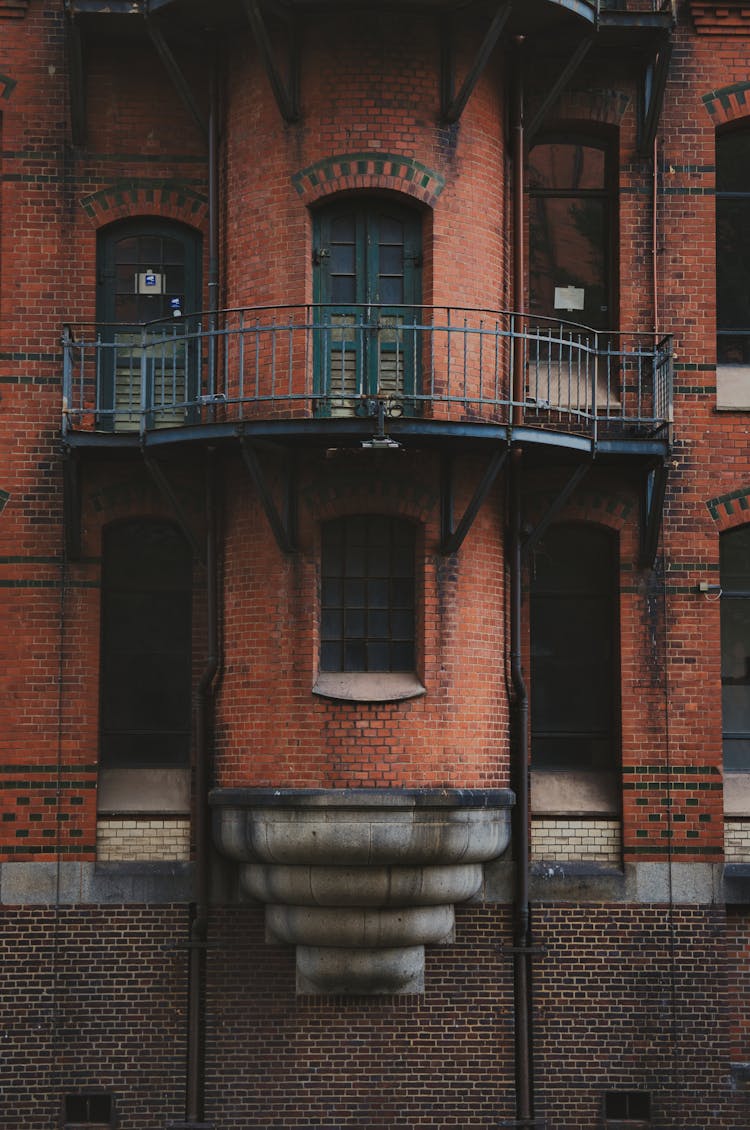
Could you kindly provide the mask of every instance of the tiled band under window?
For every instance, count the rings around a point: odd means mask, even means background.
[[[321,668],[324,672],[407,672],[415,669],[414,620],[414,563],[415,539],[413,527],[405,520],[381,516],[354,516],[327,522],[322,532]]]

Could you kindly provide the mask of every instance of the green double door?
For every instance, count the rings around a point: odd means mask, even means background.
[[[197,233],[182,225],[146,220],[125,222],[104,230],[99,246],[97,301],[99,352],[97,403],[100,427],[117,431],[138,430],[145,407],[148,426],[164,427],[184,424],[197,392],[197,352],[188,332],[191,326],[188,316],[200,307],[200,240]]]
[[[321,211],[316,218],[315,241],[315,390],[321,414],[349,415],[367,412],[367,398],[386,399],[391,411],[413,412],[413,397],[417,389],[420,324],[421,225],[419,214],[381,201],[360,202],[346,201]]]

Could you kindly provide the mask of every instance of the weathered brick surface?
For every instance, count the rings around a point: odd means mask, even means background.
[[[60,436],[61,326],[95,318],[97,231],[127,216],[161,216],[190,225],[204,237],[203,306],[208,306],[208,184],[205,141],[146,38],[104,40],[90,55],[87,77],[88,144],[72,146],[63,6],[43,0],[0,1],[0,504],[0,788],[0,858],[10,861],[95,860],[101,533],[108,523],[138,516],[175,517],[139,457],[86,461],[82,478],[82,560],[64,560]],[[220,457],[222,659],[214,733],[216,784],[327,786],[508,785],[510,761],[505,478],[500,475],[459,554],[440,557],[440,460],[437,452],[299,454],[299,554],[283,556],[235,447]],[[715,411],[715,131],[750,119],[746,41],[717,6],[682,3],[655,154],[636,153],[639,61],[619,53],[602,63],[592,51],[547,121],[608,132],[617,141],[619,326],[675,334],[675,426],[659,558],[653,571],[637,567],[640,487],[635,474],[596,464],[558,518],[604,524],[619,537],[623,859],[629,862],[722,863],[724,846],[718,603],[695,593],[699,580],[718,581],[719,534],[750,519],[747,413]],[[457,125],[439,123],[439,31],[427,14],[356,12],[308,20],[302,47],[302,120],[284,124],[249,30],[221,45],[220,276],[222,305],[310,302],[314,208],[340,192],[391,191],[423,215],[423,302],[501,308],[511,305],[511,167],[508,122],[509,44],[499,45]],[[393,1003],[295,1000],[291,951],[264,947],[260,911],[228,909],[216,917],[209,969],[209,1108],[220,1126],[488,1126],[513,1116],[511,985],[507,958],[508,914],[503,908],[460,911],[457,946],[428,952],[428,995]],[[745,1127],[750,1118],[728,1083],[730,1059],[747,1061],[748,935],[743,909],[666,908],[545,906],[534,913],[535,933],[545,948],[534,979],[540,1111],[552,1127],[595,1126],[607,1088],[651,1088],[660,1126]],[[123,1129],[158,1126],[182,1113],[184,1033],[183,958],[166,948],[184,930],[186,912],[84,907],[3,911],[2,1004],[6,1011],[2,1119],[9,1130],[52,1126],[60,1092],[87,1082],[120,1090]],[[345,704],[314,697],[320,523],[367,511],[404,516],[419,528],[419,672],[428,694],[400,705]],[[192,530],[204,534],[202,466],[193,450],[170,461],[169,476]],[[526,476],[525,521],[533,529],[567,477],[547,466]],[[488,462],[468,448],[455,459],[455,514],[463,514]],[[471,65],[487,25],[467,14],[454,29],[457,87]],[[207,104],[206,50],[172,45],[202,113]],[[205,661],[204,573],[195,568],[195,684]],[[539,106],[552,66],[530,66],[529,109]],[[275,456],[262,454],[273,496],[283,497]]]

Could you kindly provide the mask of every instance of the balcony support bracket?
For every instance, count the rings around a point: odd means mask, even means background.
[[[72,142],[75,147],[85,147],[87,130],[86,115],[85,82],[85,65],[82,38],[80,27],[71,8],[66,4],[65,19],[65,35],[67,43],[67,52],[70,64],[69,69],[69,90]]]
[[[81,556],[81,485],[80,464],[77,452],[68,448],[64,451],[63,464],[63,508],[66,557],[68,561],[79,561]]]
[[[562,509],[590,468],[591,463],[583,463],[576,468],[548,507],[546,512],[534,528],[523,541],[522,548],[522,555],[525,559],[542,537],[555,517]]]
[[[287,21],[288,49],[288,81],[285,82],[277,64],[267,27],[258,0],[243,0],[243,6],[278,106],[284,121],[290,124],[298,121],[300,117],[299,98],[299,60],[298,39],[293,20]]]
[[[159,462],[153,458],[143,448],[143,459],[147,470],[155,482],[159,490],[170,506],[173,511],[178,524],[189,544],[197,561],[205,567],[206,561],[204,548],[200,539],[196,536],[178,499],[177,495]]]
[[[642,511],[640,555],[640,565],[645,568],[652,568],[656,557],[661,526],[664,500],[668,473],[666,462],[662,462],[659,466],[649,469],[644,477],[641,507]]]
[[[473,524],[479,510],[503,466],[508,456],[508,447],[500,447],[496,450],[457,527],[453,529],[453,460],[445,459],[442,464],[441,483],[441,538],[440,553],[446,556],[457,552]]]
[[[286,480],[285,485],[285,502],[283,516],[279,511],[270,488],[267,478],[260,464],[255,446],[249,443],[244,437],[240,437],[240,443],[242,456],[250,476],[258,492],[260,500],[278,545],[282,552],[286,554],[295,553],[297,549],[296,526],[296,465],[294,460],[285,459]]]
[[[455,41],[451,22],[445,21],[442,31],[441,66],[441,83],[440,96],[442,120],[448,124],[454,124],[459,121],[468,100],[476,86],[511,13],[511,2],[497,4],[497,8],[480,46],[474,61],[466,75],[458,94],[454,94],[454,84],[455,78],[453,45]]]
[[[146,29],[160,59],[180,98],[198,126],[204,138],[208,139],[208,127],[207,120],[201,112],[185,77],[159,26],[149,15],[145,12]]]
[[[672,50],[672,43],[670,37],[666,36],[658,41],[653,57],[646,62],[642,78],[638,122],[638,150],[641,155],[648,155],[652,150],[661,113]]]
[[[562,69],[538,108],[526,130],[526,139],[528,144],[532,143],[544,120],[548,111],[565,88],[594,43],[594,36],[586,36],[578,45],[566,61]]]

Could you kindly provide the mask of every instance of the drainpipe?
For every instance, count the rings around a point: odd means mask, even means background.
[[[210,785],[210,731],[213,712],[213,687],[219,667],[218,642],[218,601],[215,492],[215,452],[210,447],[206,454],[206,516],[207,524],[206,547],[208,655],[206,665],[200,679],[197,693],[194,802],[195,900],[192,910],[189,947],[188,996],[187,1123],[191,1125],[201,1125],[204,1111],[205,1040],[205,1007],[203,985],[205,973],[209,902],[209,821],[207,796]]]
[[[511,767],[516,800],[514,811],[514,847],[515,869],[513,956],[514,966],[516,1126],[534,1126],[530,1011],[529,848],[528,842],[529,804],[528,748],[529,744],[529,707],[521,660],[522,509],[521,488],[523,447],[514,443],[510,455],[509,492],[510,524],[509,567],[510,599],[510,667],[514,695],[511,737]],[[524,213],[524,172],[523,37],[518,37],[512,114],[513,208],[514,255],[513,268],[513,307],[517,312],[525,309]],[[514,342],[512,383],[513,391],[512,423],[515,428],[523,423],[523,406],[525,395],[524,318],[516,315],[517,336]]]
[[[210,748],[214,685],[219,666],[218,599],[216,529],[216,493],[215,450],[209,447],[206,453],[205,483],[207,620],[207,661],[198,684],[196,714],[196,740],[193,815],[193,830],[195,861],[195,882],[190,931],[188,981],[188,1026],[186,1116],[188,1126],[201,1125],[204,1114],[205,1068],[205,1010],[204,987],[209,908],[209,865],[210,829],[207,797],[211,781]],[[216,393],[217,315],[219,300],[218,235],[218,65],[214,47],[210,73],[208,139],[209,277],[209,395]]]

